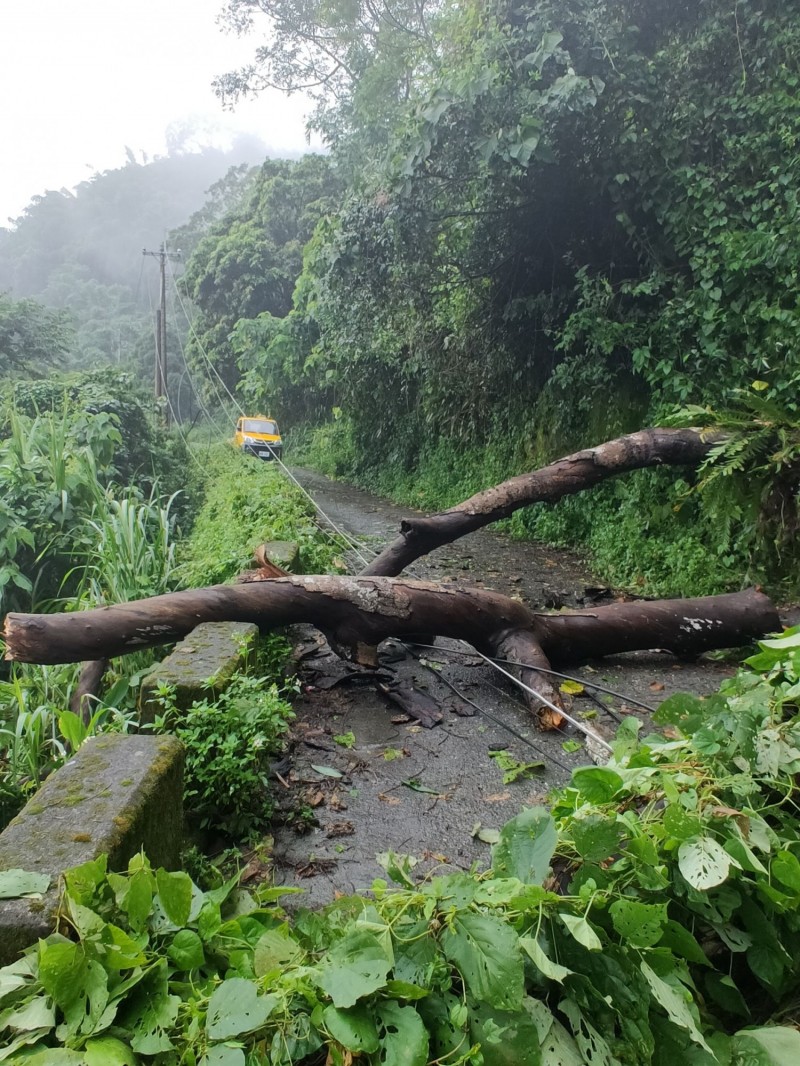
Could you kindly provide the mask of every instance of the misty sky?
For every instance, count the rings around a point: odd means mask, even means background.
[[[234,113],[224,112],[209,86],[213,77],[249,60],[256,40],[226,35],[214,22],[224,0],[0,0],[0,153],[0,225],[19,214],[33,196],[47,190],[70,187],[98,172],[125,164],[125,145],[151,155],[165,153],[164,132],[173,121],[208,115],[212,121],[253,132],[272,148],[301,150],[306,146],[304,116],[309,109],[306,100],[274,93],[240,105]]]

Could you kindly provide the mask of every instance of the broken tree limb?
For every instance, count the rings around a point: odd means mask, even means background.
[[[376,577],[339,577],[312,575],[185,591],[107,607],[57,615],[9,614],[5,622],[6,659],[50,664],[112,657],[183,638],[202,621],[251,621],[266,629],[307,621],[326,633],[330,643],[358,661],[387,637],[406,637],[425,629],[438,635],[465,640],[484,654],[525,664],[526,683],[544,695],[548,682],[531,667],[563,664],[617,652],[661,648],[686,656],[714,648],[735,647],[781,627],[772,602],[758,590],[687,600],[623,603],[581,612],[547,615],[537,614],[518,601],[485,589],[444,587],[427,582]]]
[[[396,576],[417,559],[435,549],[510,515],[518,509],[539,502],[553,503],[566,496],[577,493],[612,477],[640,468],[663,465],[696,465],[707,457],[712,446],[719,441],[720,435],[707,430],[656,428],[636,432],[572,454],[536,471],[518,476],[475,495],[452,508],[431,516],[405,519],[401,524],[401,534],[362,571],[362,576],[375,575]]]
[[[88,725],[91,719],[94,705],[98,701],[104,675],[109,665],[108,659],[104,658],[97,660],[83,662],[77,685],[70,698],[70,710],[81,717],[84,724]]]

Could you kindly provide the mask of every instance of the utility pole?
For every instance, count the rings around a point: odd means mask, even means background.
[[[156,325],[155,399],[167,398],[167,351],[166,286],[166,263],[168,259],[176,260],[180,259],[180,255],[167,252],[166,246],[163,242],[158,252],[143,250],[143,255],[158,258],[160,265],[160,306],[157,312]],[[168,401],[165,408],[165,420],[168,428],[170,424],[170,406]]]

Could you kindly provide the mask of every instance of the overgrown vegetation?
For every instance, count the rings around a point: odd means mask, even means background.
[[[314,519],[313,506],[274,464],[241,456],[226,443],[218,443],[208,450],[198,485],[200,504],[189,536],[181,551],[179,573],[182,586],[197,587],[228,581],[248,568],[258,546],[268,541],[290,540],[298,543],[304,569],[310,573],[322,573],[332,569],[342,548],[335,537],[322,535]]]
[[[767,0],[674,5],[666,0],[476,0],[466,3],[311,3],[305,18],[280,1],[233,0],[227,18],[239,29],[268,32],[254,64],[219,81],[230,97],[266,84],[316,83],[318,107],[313,122],[328,140],[340,195],[335,207],[316,196],[300,166],[280,176],[281,203],[305,203],[304,219],[319,218],[287,305],[287,274],[298,262],[252,236],[267,201],[251,193],[217,222],[189,265],[189,277],[216,278],[219,264],[237,275],[232,285],[193,286],[213,358],[227,374],[237,353],[243,396],[266,397],[286,426],[340,416],[322,429],[312,452],[341,475],[426,507],[449,504],[474,489],[664,417],[678,407],[725,409],[753,384],[797,426],[796,152],[800,136],[798,4]],[[724,521],[709,492],[685,498],[692,487],[647,474],[515,521],[517,531],[590,546],[612,580],[657,593],[734,588],[743,578],[796,582],[796,488],[778,457],[768,463],[770,481],[784,483],[779,513],[753,481],[743,498],[727,494]],[[269,279],[262,292],[251,280],[251,262],[268,250]],[[779,556],[774,549],[777,516],[785,531]]]
[[[390,854],[380,857],[390,881],[374,881],[370,895],[341,898],[321,912],[299,911],[291,921],[275,902],[285,889],[236,890],[236,880],[202,893],[185,873],[156,872],[138,855],[125,874],[107,872],[103,858],[68,873],[62,915],[69,938],[56,933],[0,973],[0,1030],[7,1032],[6,1058],[25,1049],[35,1063],[46,1048],[64,1048],[58,1062],[194,1062],[210,1066],[365,1061],[423,1066],[432,1061],[493,1066],[561,1066],[565,1063],[793,1066],[800,1049],[796,1022],[799,984],[796,911],[800,895],[795,779],[800,765],[800,628],[762,644],[745,668],[706,700],[677,694],[663,703],[657,716],[666,733],[639,739],[639,723],[628,718],[619,729],[609,765],[579,768],[546,808],[527,808],[501,830],[489,871],[445,874],[414,881],[414,857]]]
[[[235,841],[247,840],[268,828],[274,812],[269,780],[269,765],[280,754],[292,712],[284,694],[285,682],[279,686],[263,667],[250,676],[237,674],[220,694],[210,690],[207,698],[195,701],[186,711],[175,705],[174,693],[167,691],[160,695],[164,711],[155,722],[155,729],[175,734],[185,746],[185,796],[189,820],[193,828],[225,835]]]
[[[248,463],[226,444],[217,444],[203,472],[187,480],[188,456],[181,442],[157,426],[126,375],[107,371],[15,385],[0,416],[0,482],[5,494],[0,510],[0,600],[4,610],[81,609],[161,594],[179,587],[228,580],[247,567],[256,545],[270,539],[297,539],[310,568],[324,570],[336,557],[337,543],[322,536],[301,493],[266,464]],[[191,801],[200,825],[241,839],[266,826],[271,812],[265,766],[278,750],[290,709],[275,685],[284,686],[285,642],[276,637],[266,642],[259,658],[259,679],[238,678],[211,716],[194,707],[179,722],[172,713],[169,723],[186,743]],[[68,709],[81,667],[75,665],[45,668],[14,664],[0,681],[0,827],[6,824],[40,783],[89,736],[110,729],[125,730],[136,725],[139,683],[160,653],[150,649],[113,661],[85,723]],[[193,535],[186,541],[187,526],[196,518]],[[169,492],[188,481],[187,490]]]

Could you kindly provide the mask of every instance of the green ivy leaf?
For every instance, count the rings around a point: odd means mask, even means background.
[[[521,1005],[524,988],[523,965],[518,936],[510,926],[499,918],[489,915],[467,912],[455,914],[452,928],[445,931],[442,938],[442,944],[445,954],[458,968],[472,996],[479,1002],[483,1002],[502,1010],[518,1010]]]
[[[585,800],[593,804],[603,804],[609,802],[613,797],[623,786],[623,778],[613,770],[605,767],[584,767],[573,771],[571,783]]]
[[[499,878],[516,878],[527,884],[541,885],[549,873],[551,859],[557,843],[557,832],[554,820],[548,811],[540,807],[524,809],[501,829],[499,842],[492,849],[492,869]]]
[[[381,1066],[425,1066],[428,1060],[429,1040],[427,1031],[420,1016],[414,1008],[387,1001],[380,1004],[376,1009],[376,1015],[380,1036]]]
[[[705,836],[683,842],[678,851],[678,864],[681,874],[692,887],[702,891],[706,891],[723,883],[727,878],[732,866],[738,867],[738,864],[713,838]]]
[[[167,953],[179,970],[187,972],[202,966],[206,960],[202,942],[198,934],[192,930],[182,929],[175,936],[167,951]]]
[[[169,872],[160,868],[156,874],[156,881],[159,900],[167,917],[175,926],[182,927],[187,923],[191,909],[193,892],[191,878],[183,872]]]
[[[645,904],[634,900],[618,899],[611,904],[609,911],[615,929],[622,939],[635,947],[652,947],[660,941],[667,919],[667,904]]]
[[[241,1036],[259,1029],[264,1025],[277,1004],[278,1000],[275,995],[260,995],[256,984],[252,981],[242,978],[229,978],[217,987],[210,997],[206,1020],[206,1028],[209,1038],[213,1040],[224,1040]]]
[[[51,879],[50,875],[14,868],[0,871],[0,899],[18,898],[43,894],[49,886]]]
[[[365,1053],[370,1054],[378,1050],[379,1046],[378,1032],[375,1019],[371,1011],[367,1007],[357,1006],[342,1010],[330,1004],[323,1012],[323,1021],[328,1031],[337,1042],[353,1053]]]
[[[101,1037],[88,1040],[85,1050],[85,1066],[137,1066],[137,1059],[132,1050],[120,1040],[112,1037]]]
[[[304,953],[302,947],[289,935],[288,926],[284,925],[279,928],[266,930],[259,940],[254,950],[253,961],[253,969],[256,977],[260,977],[278,968],[283,969],[299,961]]]
[[[317,983],[331,998],[335,1006],[341,1008],[351,1007],[359,1000],[385,986],[387,974],[391,965],[381,945],[375,936],[367,932],[354,931],[347,934],[330,952],[317,979]]]
[[[602,862],[618,852],[622,836],[622,828],[614,817],[608,818],[597,813],[583,817],[574,819],[570,828],[574,845],[579,855],[588,862]]]
[[[558,912],[558,915],[571,934],[578,942],[591,951],[602,951],[602,943],[598,935],[585,918],[569,914],[565,912]]]

